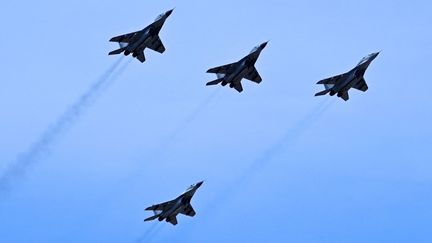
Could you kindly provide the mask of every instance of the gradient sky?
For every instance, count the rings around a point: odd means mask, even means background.
[[[0,195],[0,242],[340,242],[432,242],[431,228],[432,220],[432,112],[430,68],[432,52],[432,3],[428,1],[346,1],[338,0],[321,1],[151,1],[17,1],[3,2],[0,11],[2,73],[0,93],[0,168],[2,172],[24,152],[119,59],[106,54],[118,46],[107,41],[113,36],[141,29],[152,22],[159,14],[176,6],[159,35],[167,49],[163,55],[146,50],[147,61],[143,64],[133,59],[127,69],[50,144],[50,151],[14,180],[9,191]],[[237,61],[255,46],[270,39],[256,66],[264,81],[259,85],[246,81],[241,94],[227,88],[205,87],[205,83],[216,78],[205,72],[208,68]],[[333,97],[312,97],[322,87],[315,84],[318,80],[348,71],[365,55],[382,50],[365,74],[369,89],[366,94],[352,89],[348,103]],[[174,198],[191,184],[201,180],[206,180],[191,202],[198,214],[193,218],[178,216],[179,225],[142,221],[152,213],[144,211],[144,207]]]

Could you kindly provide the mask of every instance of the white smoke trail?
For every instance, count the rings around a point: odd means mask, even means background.
[[[152,226],[145,231],[139,238],[134,241],[136,243],[142,243],[151,242],[151,241],[158,233],[162,228],[164,223],[165,222],[154,222]]]
[[[168,144],[175,140],[178,136],[182,132],[208,107],[217,96],[219,94],[220,88],[218,88],[196,106],[194,110],[182,121],[180,122],[178,126],[173,129],[172,131],[168,136],[157,148],[153,156],[154,157],[158,155],[163,151],[165,151]]]
[[[303,117],[293,126],[285,132],[285,133],[274,145],[270,147],[258,158],[254,161],[242,175],[240,178],[245,179],[251,175],[251,172],[259,170],[269,162],[283,150],[287,148],[294,143],[307,131],[315,124],[328,109],[332,105],[334,100],[325,100],[316,107],[314,108]]]
[[[52,125],[48,127],[36,141],[25,151],[17,156],[17,158],[11,163],[8,166],[0,177],[0,192],[5,192],[9,191],[15,181],[20,177],[24,177],[29,168],[39,162],[49,153],[51,148],[61,135],[68,130],[89,107],[93,104],[103,91],[107,89],[110,85],[125,69],[129,62],[122,66],[115,72],[117,67],[121,64],[122,58],[119,58],[116,62],[103,73],[99,79],[64,112]]]
[[[147,162],[146,164],[137,168],[123,180],[117,182],[117,185],[111,187],[118,191],[116,194],[113,190],[107,194],[100,197],[94,205],[98,207],[98,212],[109,211],[110,204],[114,204],[118,198],[122,198],[122,195],[126,194],[132,189],[131,185],[135,185],[138,180],[142,180],[144,171],[146,172],[145,168],[151,163],[155,161],[159,156],[163,156],[166,152],[166,148],[196,119],[200,116],[216,97],[220,89],[216,89],[202,100],[198,104],[188,115],[188,116],[175,127],[172,130],[164,140],[145,158],[142,160]],[[153,226],[140,236],[135,242],[149,242],[149,238],[153,237],[160,229],[161,223],[157,222],[156,225],[160,225],[157,228]],[[83,221],[88,221],[88,217],[96,219],[103,215],[87,215]],[[101,209],[101,205],[107,208],[105,209]]]
[[[328,109],[332,105],[334,100],[325,100],[316,107],[315,107],[303,117],[293,126],[285,132],[283,136],[275,143],[266,150],[245,169],[238,178],[223,190],[220,195],[210,202],[203,211],[209,214],[215,213],[215,209],[227,201],[227,199],[234,196],[258,171],[260,171],[271,162],[273,158],[277,156],[281,152],[297,141],[300,137],[314,125]],[[213,210],[213,212],[208,211]]]

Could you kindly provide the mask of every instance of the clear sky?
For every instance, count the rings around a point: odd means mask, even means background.
[[[18,155],[30,151],[44,134],[50,134],[49,149],[42,148],[23,175],[14,175],[8,191],[0,193],[0,242],[345,242],[431,242],[432,210],[432,112],[430,67],[432,52],[432,4],[428,1],[371,1],[275,1],[111,1],[17,1],[4,1],[0,10],[1,43],[0,134],[0,172],[5,173],[8,164],[19,162]],[[72,113],[80,99],[119,58],[107,55],[116,45],[107,41],[113,36],[138,30],[151,23],[157,15],[176,6],[159,35],[167,49],[163,55],[147,50],[145,63],[123,59],[118,67],[126,67],[109,85],[92,96],[92,101],[79,104],[79,113]],[[204,72],[209,68],[239,60],[255,46],[270,39],[256,66],[264,81],[259,85],[244,81],[244,92],[240,94],[228,88],[206,87],[205,83],[216,78]],[[348,71],[365,55],[383,50],[364,75],[370,89],[365,93],[352,89],[348,103],[333,97],[312,97],[323,88],[315,84],[318,80]],[[143,222],[152,213],[142,210],[147,206],[174,198],[190,185],[201,180],[206,180],[191,202],[198,214],[193,218],[178,216],[179,224],[175,227],[167,223]]]

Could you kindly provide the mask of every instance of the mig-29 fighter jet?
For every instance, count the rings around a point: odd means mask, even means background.
[[[266,46],[268,42],[265,42],[253,48],[251,52],[246,56],[237,62],[213,68],[209,69],[206,73],[215,73],[218,79],[207,83],[206,86],[212,85],[216,85],[220,83],[223,86],[229,84],[230,88],[234,88],[239,92],[243,92],[243,88],[241,82],[243,78],[247,79],[256,83],[261,83],[262,79],[254,66],[261,52]]]
[[[192,217],[196,215],[196,213],[191,205],[191,200],[194,195],[196,191],[203,183],[202,181],[190,186],[186,191],[176,198],[176,199],[159,204],[151,206],[144,210],[153,210],[155,215],[144,220],[144,221],[148,221],[153,220],[157,218],[160,221],[167,220],[165,221],[174,225],[178,224],[176,216],[180,213]]]
[[[121,48],[110,52],[109,55],[114,55],[119,54],[123,52],[126,56],[132,53],[132,56],[142,62],[145,62],[144,49],[149,48],[157,52],[162,53],[166,50],[159,36],[159,33],[166,20],[171,14],[174,10],[170,10],[166,12],[159,15],[154,22],[145,28],[139,31],[126,34],[114,37],[110,39],[110,42],[118,42]]]
[[[349,72],[332,77],[320,81],[316,84],[323,84],[326,89],[315,94],[315,96],[319,96],[324,95],[328,93],[332,96],[336,94],[339,97],[346,101],[349,99],[348,91],[350,88],[354,88],[360,90],[364,92],[368,90],[368,87],[364,78],[365,71],[373,60],[378,56],[379,52],[373,53],[365,57],[351,70]]]

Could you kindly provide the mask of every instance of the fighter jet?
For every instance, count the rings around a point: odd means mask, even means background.
[[[167,220],[165,221],[177,226],[177,222],[176,216],[180,213],[192,217],[196,215],[196,213],[191,205],[191,200],[194,195],[196,191],[203,183],[203,181],[197,183],[190,186],[186,191],[176,198],[176,199],[159,204],[151,206],[144,210],[152,210],[155,215],[144,220],[145,221],[150,221],[156,219],[156,218],[160,221]]]
[[[319,96],[324,95],[328,93],[332,96],[336,94],[339,97],[346,101],[349,99],[348,91],[350,88],[354,88],[360,90],[364,92],[368,90],[368,87],[364,78],[365,71],[373,60],[378,56],[379,52],[370,54],[362,59],[353,69],[346,73],[342,74],[319,81],[317,84],[323,84],[326,89],[315,94],[315,96]]]
[[[213,68],[209,69],[206,73],[214,73],[217,75],[217,79],[206,84],[207,86],[212,85],[216,85],[220,83],[223,86],[229,84],[229,87],[235,89],[239,92],[243,91],[241,80],[244,78],[256,83],[259,83],[263,80],[254,66],[261,52],[266,46],[268,42],[265,42],[253,48],[251,52],[246,56],[237,62]]]
[[[157,52],[162,53],[166,50],[159,36],[159,33],[166,20],[171,14],[174,10],[170,10],[166,12],[159,15],[153,23],[143,29],[142,30],[126,34],[114,37],[110,39],[110,42],[119,42],[120,48],[116,50],[110,52],[109,55],[115,55],[124,52],[125,57],[126,56],[132,53],[132,56],[142,62],[145,62],[144,49],[149,48]]]

